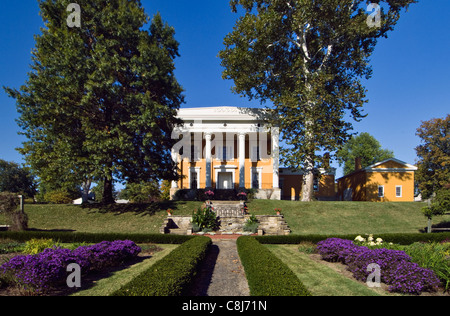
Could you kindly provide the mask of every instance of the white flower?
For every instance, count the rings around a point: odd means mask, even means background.
[[[384,241],[380,238],[377,238],[376,241],[379,245],[380,244]]]
[[[363,242],[367,241],[361,236],[357,236],[355,239],[355,241]]]
[[[377,244],[375,242],[371,241],[367,244],[370,246],[374,246]]]

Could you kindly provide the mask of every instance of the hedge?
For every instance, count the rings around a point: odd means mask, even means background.
[[[358,234],[347,234],[345,235],[298,235],[276,236],[261,236],[255,237],[261,244],[298,244],[306,241],[316,243],[331,238],[336,238],[354,240]],[[450,240],[450,235],[449,231],[444,233],[434,233],[430,234],[420,233],[410,233],[406,234],[404,233],[395,234],[391,233],[387,234],[373,234],[377,238],[381,238],[386,242],[390,242],[403,245],[409,245],[416,242],[441,242],[445,240]]]
[[[209,237],[199,236],[187,241],[178,247],[165,257],[157,262],[120,289],[114,292],[111,296],[181,296],[190,284],[196,273],[199,264],[205,257],[208,249],[212,242]]]
[[[309,296],[311,295],[291,269],[264,246],[259,243],[254,237],[247,236],[243,236],[237,239],[238,252],[246,274],[251,296]]]
[[[194,236],[154,234],[137,234],[115,233],[102,233],[98,234],[94,233],[79,233],[55,231],[32,231],[12,232],[9,231],[5,232],[0,232],[0,239],[9,239],[21,242],[24,242],[33,239],[52,239],[59,242],[66,243],[74,243],[78,242],[97,243],[103,241],[127,240],[131,240],[137,243],[147,243],[170,244],[181,244],[195,237]]]

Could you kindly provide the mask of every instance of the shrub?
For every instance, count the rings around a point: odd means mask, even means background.
[[[418,264],[411,262],[411,258],[403,251],[388,249],[370,249],[364,246],[358,246],[349,240],[344,240],[337,238],[330,238],[317,244],[317,250],[324,260],[343,262],[353,274],[356,279],[365,281],[369,275],[367,268],[370,264],[375,263],[379,265],[381,269],[381,281],[389,285],[389,291],[413,294],[419,294],[424,291],[434,291],[438,288],[440,281],[432,270],[420,267]]]
[[[197,229],[197,231],[203,231],[207,230],[210,231],[217,230],[219,226],[216,213],[213,211],[211,207],[207,206],[206,208],[198,208],[197,213],[193,214],[192,218],[193,228]]]
[[[254,296],[310,296],[309,292],[290,268],[264,246],[260,244],[254,237],[245,236],[238,238],[237,242],[238,252],[245,270],[251,295]]]
[[[196,273],[199,264],[205,257],[208,249],[211,244],[211,238],[200,236],[189,240],[178,247],[165,257],[157,262],[148,269],[120,289],[113,293],[112,296],[181,296],[191,282]]]
[[[55,190],[45,193],[44,198],[45,201],[52,204],[70,204],[73,202],[73,198],[69,192],[67,190],[63,189],[57,189],[59,190]]]
[[[37,254],[16,256],[0,267],[0,278],[18,286],[27,291],[37,294],[45,293],[50,289],[61,284],[65,281],[67,274],[66,270],[68,265],[72,263],[76,263],[80,265],[83,274],[109,266],[119,265],[123,262],[136,256],[141,250],[134,242],[126,241],[103,242],[99,244],[87,247],[80,247],[73,251],[69,249],[57,248],[48,248]]]
[[[249,232],[256,233],[258,229],[259,225],[259,222],[256,216],[252,215],[246,222],[243,229],[245,232]]]
[[[51,248],[55,246],[55,242],[51,239],[35,239],[33,238],[25,243],[25,247],[23,251],[25,254],[34,255],[39,253],[48,248]]]

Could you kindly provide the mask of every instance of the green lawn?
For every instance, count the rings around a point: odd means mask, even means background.
[[[163,249],[163,250],[155,253],[152,257],[130,267],[126,269],[112,273],[112,275],[108,277],[95,282],[93,286],[88,289],[77,292],[72,296],[109,296],[117,290],[129,282],[137,276],[148,269],[155,263],[167,255],[179,245],[161,245],[157,245]]]
[[[250,213],[256,215],[275,214],[274,208],[281,208],[290,228],[294,234],[341,234],[416,233],[421,231],[427,226],[427,221],[421,212],[422,203],[397,203],[391,202],[383,203],[361,202],[312,202],[255,200],[248,203]],[[159,229],[167,215],[166,211],[169,207],[174,210],[174,215],[184,215],[189,216],[203,203],[199,202],[168,202],[163,204],[127,205],[117,205],[105,208],[92,207],[88,208],[72,205],[25,205],[25,210],[29,218],[29,228],[43,230],[67,230],[92,233],[159,233]],[[450,214],[433,219],[433,224],[450,223]],[[0,213],[0,225],[5,224],[5,218]]]
[[[425,203],[409,202],[402,203],[396,202],[375,203],[373,202],[311,202],[307,203],[295,201],[277,201],[255,200],[248,204],[250,212],[257,215],[268,214],[275,214],[274,208],[281,208],[289,226],[294,234],[350,234],[405,233],[417,233],[423,231],[427,224],[427,220],[422,214],[421,209]],[[433,221],[433,225],[438,224],[450,223],[450,215],[440,217],[436,217]]]
[[[379,289],[372,289],[363,283],[347,277],[322,263],[310,259],[308,255],[298,251],[298,245],[266,245],[270,250],[286,264],[297,276],[313,296],[370,296],[389,295],[389,293]]]

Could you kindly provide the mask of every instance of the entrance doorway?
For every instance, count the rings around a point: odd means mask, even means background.
[[[218,172],[218,178],[217,182],[218,186],[218,189],[233,189],[232,173],[230,172]]]

